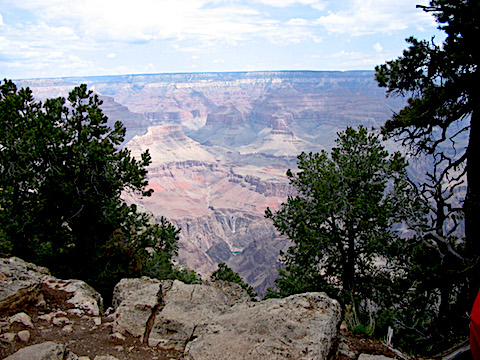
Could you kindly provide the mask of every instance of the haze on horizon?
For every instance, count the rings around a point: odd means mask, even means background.
[[[373,70],[374,66],[398,57],[406,46],[405,39],[412,35],[424,40],[436,35],[439,44],[441,35],[432,16],[416,8],[417,4],[428,5],[427,0],[137,0],[0,0],[0,78],[18,79],[105,75],[160,73],[246,71],[295,70]]]

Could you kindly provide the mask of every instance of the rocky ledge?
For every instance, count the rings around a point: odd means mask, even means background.
[[[351,343],[339,335],[341,312],[339,303],[322,293],[307,293],[280,299],[252,302],[244,290],[235,284],[219,282],[186,285],[178,281],[161,281],[148,278],[123,279],[115,287],[112,306],[103,313],[101,296],[84,282],[77,280],[61,280],[51,276],[48,270],[15,258],[0,259],[0,358],[30,360],[61,360],[186,359],[190,360],[239,359],[356,359],[361,354],[347,346]]]

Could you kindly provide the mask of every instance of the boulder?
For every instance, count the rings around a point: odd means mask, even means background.
[[[162,288],[170,283],[143,277],[139,279],[123,279],[115,286],[112,303],[115,309],[114,318],[113,332],[128,333],[143,340],[146,330],[147,323],[154,313],[156,306],[158,309]]]
[[[163,298],[163,303],[160,310],[153,321],[148,340],[149,345],[157,345],[166,349],[173,349],[179,351],[183,351],[187,343],[194,338],[196,329],[201,328],[215,321],[218,316],[230,312],[235,305],[244,304],[250,301],[250,297],[239,285],[222,282],[218,282],[202,284],[194,284],[188,285],[178,281],[174,281],[171,288],[166,291]]]
[[[145,343],[151,346],[182,351],[187,359],[195,360],[208,359],[278,359],[291,358],[314,359],[326,359],[336,338],[341,316],[341,312],[339,304],[322,293],[312,293],[297,295],[284,299],[273,299],[261,302],[252,302],[246,292],[239,285],[222,282],[195,284],[188,285],[178,281],[160,281],[147,278],[139,279],[124,279],[116,286],[114,294],[115,317],[113,331],[138,337]]]
[[[186,359],[197,360],[213,360],[218,359],[243,360],[254,359],[327,359],[336,339],[338,326],[341,319],[341,310],[338,302],[329,298],[324,293],[307,293],[292,296],[284,299],[273,299],[244,306],[239,306],[220,316],[206,326],[195,331],[194,340],[188,343],[185,350]]]
[[[50,275],[48,269],[29,263],[15,257],[5,258],[0,259],[0,310],[12,310],[21,309],[25,304],[32,303],[34,304],[41,300],[41,289],[43,280]]]
[[[86,283],[80,280],[61,280],[53,277],[47,269],[27,262],[15,257],[0,259],[0,310],[4,310],[10,312],[14,312],[23,309],[27,304],[34,305],[43,302],[48,293],[61,293],[71,307],[78,310],[79,313],[85,313],[98,316],[103,306],[102,296]]]
[[[43,343],[22,348],[13,354],[5,358],[5,360],[77,360],[78,358],[76,355],[67,350],[63,344],[58,344],[54,342],[49,341]]]
[[[227,311],[234,305],[238,303],[247,302],[250,298],[246,292],[238,285],[221,282],[214,284],[195,284],[187,285],[179,281],[161,281],[143,277],[139,279],[122,279],[114,289],[113,304],[115,311],[114,332],[127,333],[140,338],[142,342],[168,349],[183,350],[186,344],[190,339],[195,328],[206,324],[215,317]]]
[[[103,306],[103,300],[100,294],[90,286],[83,281],[79,280],[69,280],[65,281],[60,280],[56,281],[48,281],[47,286],[57,291],[62,291],[71,295],[67,302],[80,311],[91,315],[98,316]]]

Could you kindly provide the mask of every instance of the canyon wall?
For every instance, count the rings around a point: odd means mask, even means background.
[[[155,191],[151,198],[138,199],[132,194],[125,194],[127,200],[141,203],[158,217],[164,216],[181,228],[179,261],[207,277],[219,262],[226,262],[260,293],[273,284],[279,265],[279,252],[289,246],[288,240],[279,237],[269,221],[264,218],[265,208],[277,209],[292,191],[285,174],[288,169],[295,169],[297,155],[301,152],[328,150],[335,144],[336,133],[350,126],[355,127],[362,124],[369,128],[378,128],[402,106],[402,99],[386,99],[384,89],[378,88],[372,71],[332,72],[286,71],[282,72],[254,72],[171,74],[25,80],[16,82],[18,86],[29,86],[40,99],[66,94],[74,85],[85,83],[104,100],[103,109],[111,122],[121,120],[127,128],[125,145],[135,156],[148,149],[153,157],[148,176],[150,185]]]

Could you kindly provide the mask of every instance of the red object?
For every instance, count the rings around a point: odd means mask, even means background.
[[[472,355],[474,360],[480,360],[480,290],[476,297],[470,316],[471,320],[470,325],[470,347]]]

